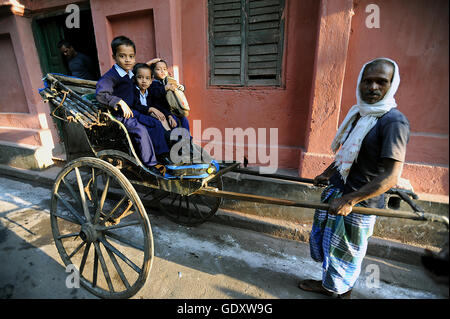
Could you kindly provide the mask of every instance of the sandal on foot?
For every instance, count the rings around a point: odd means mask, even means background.
[[[327,290],[322,286],[322,281],[318,280],[304,280],[299,282],[298,287],[303,290],[305,291],[319,293],[328,296],[334,297],[340,299],[351,299],[351,294],[352,290],[347,291],[346,293],[340,294],[334,293]]]
[[[322,287],[322,281],[318,280],[303,280],[299,282],[298,287],[303,290],[305,291],[319,293],[329,296],[333,296],[335,294],[331,292]]]

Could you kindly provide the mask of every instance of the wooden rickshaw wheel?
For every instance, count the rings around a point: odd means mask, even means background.
[[[112,165],[98,158],[82,157],[67,164],[57,177],[52,192],[50,216],[53,235],[57,249],[66,267],[70,265],[75,268],[81,285],[91,293],[102,298],[128,298],[136,294],[146,282],[151,269],[154,253],[154,245],[150,223],[144,207],[134,188],[121,171]]]

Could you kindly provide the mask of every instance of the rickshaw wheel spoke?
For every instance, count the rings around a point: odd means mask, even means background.
[[[156,196],[152,199],[152,203],[157,198],[161,198],[158,203],[158,208],[172,221],[178,224],[189,226],[196,226],[205,222],[215,214],[220,206],[222,199],[218,197],[211,197],[203,195],[198,195],[196,194],[188,196],[174,193],[164,192],[166,196]],[[220,191],[223,187],[223,183],[221,178],[217,178],[214,182],[211,182],[210,186],[218,188]]]
[[[129,298],[138,292],[146,282],[152,265],[154,251],[152,234],[150,224],[144,207],[134,188],[124,175],[115,167],[101,159],[84,157],[77,159],[67,164],[57,177],[53,189],[50,216],[52,230],[55,243],[61,258],[65,265],[78,265],[80,284],[90,292],[101,298]],[[90,249],[92,244],[94,249]]]

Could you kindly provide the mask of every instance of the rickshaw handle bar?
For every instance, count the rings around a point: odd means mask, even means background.
[[[219,197],[226,199],[238,200],[285,206],[310,208],[315,209],[328,210],[329,204],[321,203],[302,201],[296,201],[285,199],[281,199],[257,195],[223,191],[213,188],[206,187],[198,190],[195,194]],[[401,218],[417,220],[433,221],[440,222],[446,225],[448,231],[449,221],[448,217],[439,215],[422,212],[397,211],[386,209],[381,209],[364,207],[354,206],[351,212],[353,212],[365,215],[373,215],[387,217]]]

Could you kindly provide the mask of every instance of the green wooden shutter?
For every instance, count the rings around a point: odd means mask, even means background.
[[[242,62],[241,58],[242,54],[242,15],[241,0],[209,0],[209,6],[210,54],[211,76],[211,84],[218,85],[241,85]]]
[[[284,4],[282,0],[249,0],[247,40],[246,42],[248,47],[247,54],[248,56],[247,85],[279,85],[281,82],[281,66],[283,46],[284,21],[283,14]]]
[[[283,50],[284,16],[284,0],[209,0],[209,25],[210,79],[212,85],[281,85],[281,65]]]

